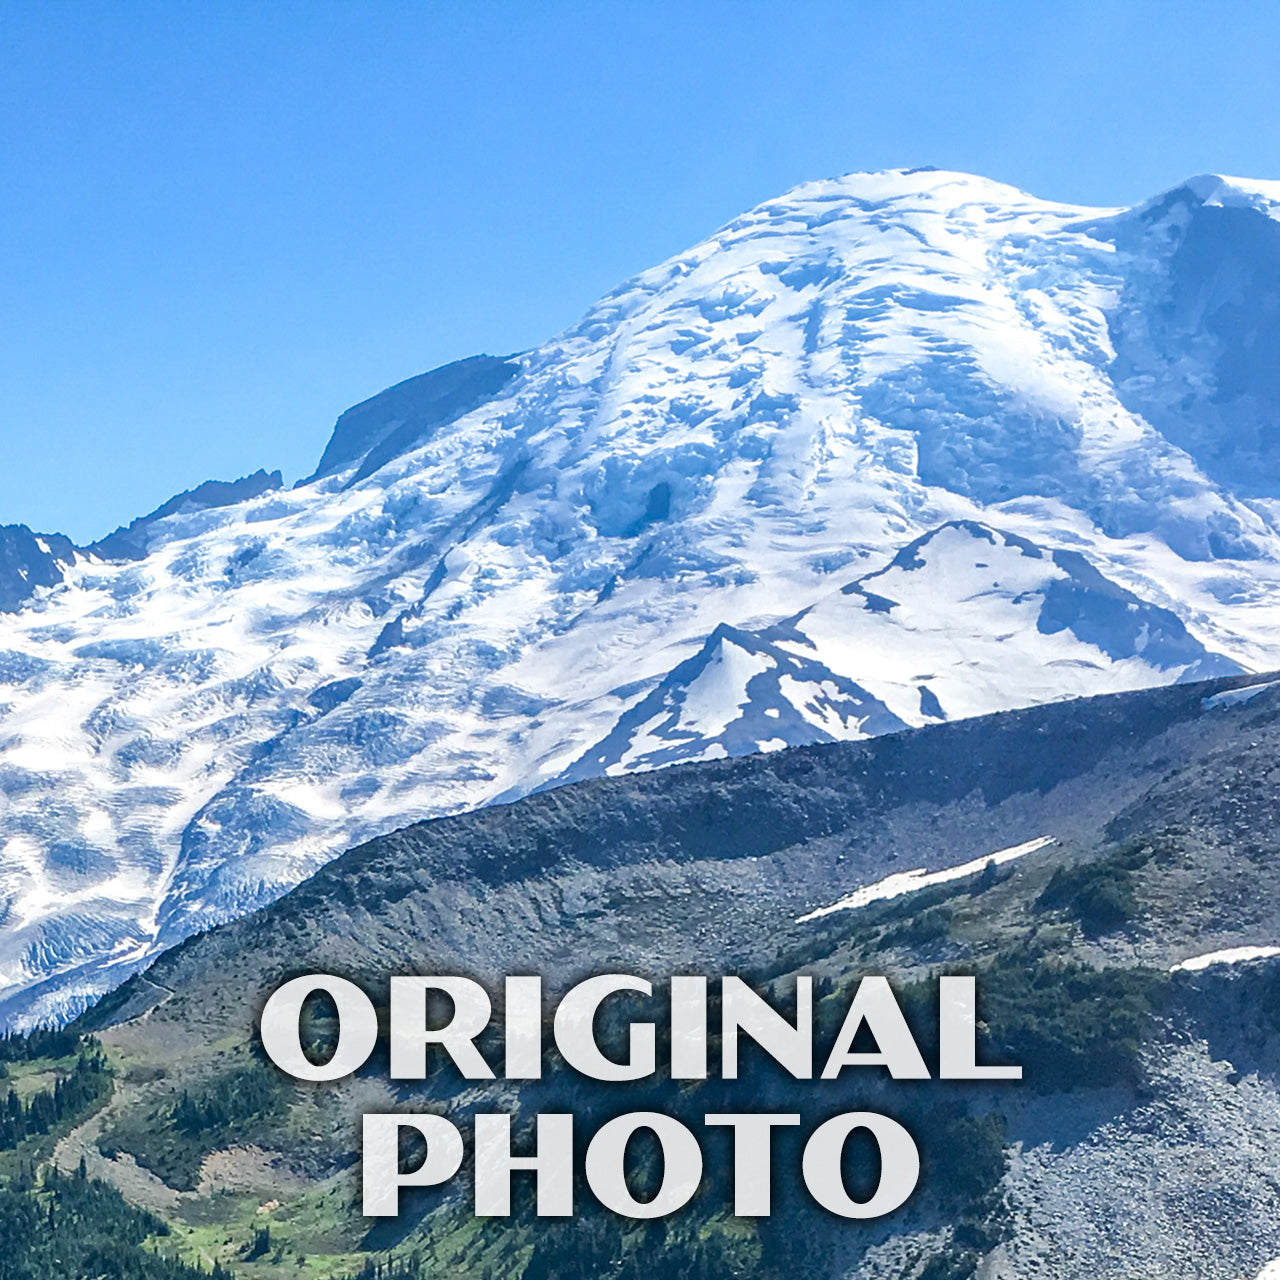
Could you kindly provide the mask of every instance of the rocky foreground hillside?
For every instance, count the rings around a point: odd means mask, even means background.
[[[1251,1280],[1280,1253],[1280,987],[1279,680],[1238,678],[1058,704],[892,735],[578,784],[514,803],[415,826],[350,851],[269,908],[184,943],[103,1002],[72,1030],[96,1035],[115,1083],[109,1103],[70,1114],[18,1152],[50,1151],[68,1179],[82,1169],[167,1226],[155,1249],[249,1277],[472,1276],[501,1280],[665,1274],[774,1280],[785,1275],[913,1280],[1164,1276],[1177,1280]],[[824,1085],[796,1081],[756,1059],[737,1083],[595,1085],[560,1067],[537,1083],[477,1085],[441,1069],[423,1085],[391,1086],[377,1060],[344,1086],[297,1086],[255,1050],[254,1021],[268,991],[296,972],[348,974],[381,1000],[389,973],[544,974],[552,991],[604,968],[648,974],[739,972],[783,1001],[795,973],[816,977],[821,1038],[862,974],[889,973],[925,1046],[933,978],[948,971],[978,974],[985,1053],[1025,1066],[1022,1083],[889,1082],[865,1069]],[[772,1217],[735,1220],[722,1174],[729,1152],[709,1150],[707,1184],[688,1209],[661,1223],[630,1223],[588,1206],[574,1224],[532,1219],[527,1202],[508,1221],[475,1221],[465,1189],[407,1195],[401,1218],[374,1223],[359,1216],[355,1118],[363,1111],[429,1107],[461,1119],[475,1110],[573,1111],[585,1127],[620,1111],[797,1110],[810,1122],[839,1110],[870,1109],[896,1116],[916,1134],[924,1159],[920,1191],[902,1210],[875,1224],[848,1223],[817,1210],[798,1193],[797,1148],[780,1139]]]

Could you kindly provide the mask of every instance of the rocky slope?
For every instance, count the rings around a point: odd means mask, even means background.
[[[768,1280],[802,1269],[813,1277],[1094,1280],[1160,1274],[1175,1280],[1249,1280],[1280,1253],[1276,1208],[1276,1137],[1280,1132],[1280,870],[1274,814],[1280,795],[1280,681],[1235,679],[1053,705],[881,737],[579,784],[513,804],[418,825],[347,853],[272,906],[178,947],[86,1015],[118,1071],[112,1105],[65,1141],[58,1157],[69,1172],[78,1161],[172,1223],[176,1243],[221,1258],[243,1276],[354,1275],[365,1262],[403,1265],[406,1275],[633,1275],[650,1268]],[[863,973],[891,973],[918,1029],[932,974],[977,969],[990,1055],[1025,1065],[1021,1084],[950,1086],[884,1082],[878,1073],[818,1086],[753,1066],[737,1084],[594,1086],[556,1071],[540,1084],[475,1087],[439,1071],[424,1085],[390,1086],[378,1061],[346,1086],[292,1087],[251,1050],[256,1014],[269,990],[299,970],[347,973],[381,999],[388,973],[544,973],[553,991],[602,968],[651,974],[740,972],[781,998],[794,972],[813,973],[833,1006]],[[461,1117],[473,1109],[572,1110],[584,1120],[628,1109],[797,1111],[806,1117],[859,1107],[888,1112],[912,1127],[926,1155],[921,1191],[906,1209],[875,1225],[838,1222],[784,1193],[773,1219],[732,1225],[717,1180],[685,1215],[629,1237],[608,1217],[567,1232],[523,1216],[476,1225],[463,1193],[414,1199],[400,1220],[372,1228],[357,1215],[354,1114],[426,1103]],[[271,1224],[272,1256],[245,1257],[264,1220]],[[788,1186],[790,1147],[775,1160],[779,1187]]]

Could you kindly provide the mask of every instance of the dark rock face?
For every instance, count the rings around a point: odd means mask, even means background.
[[[283,487],[282,473],[278,470],[269,473],[261,469],[251,475],[230,482],[210,480],[190,490],[179,493],[148,514],[141,516],[91,545],[89,551],[107,560],[134,560],[143,558],[148,552],[152,527],[165,517],[208,509],[229,507]]]
[[[1147,254],[1153,241],[1162,243],[1156,284],[1161,305],[1152,308],[1149,296],[1151,281],[1139,270],[1112,323],[1117,355],[1114,372],[1124,402],[1150,420],[1172,442],[1187,451],[1210,478],[1247,496],[1273,497],[1280,492],[1280,344],[1280,225],[1260,209],[1225,207],[1206,202],[1193,184],[1173,191],[1147,212],[1140,225],[1145,238],[1136,240],[1133,231],[1118,237],[1120,248]]]
[[[785,625],[754,633],[720,624],[697,653],[676,666],[650,693],[621,716],[614,728],[556,779],[556,785],[615,771],[645,733],[653,741],[645,763],[663,765],[689,759],[690,750],[705,751],[708,737],[679,725],[692,685],[714,664],[724,661],[729,649],[748,659],[760,659],[763,670],[750,679],[745,690],[749,696],[740,713],[714,740],[732,757],[760,750],[759,744],[786,734],[787,740],[834,741],[835,737],[805,720],[782,692],[785,682],[810,685],[824,714],[843,720],[858,719],[868,736],[901,731],[909,727],[882,702],[852,680],[831,670],[817,660],[795,655],[777,641],[794,638]]]
[[[1138,656],[1162,669],[1185,668],[1180,678],[1186,682],[1243,673],[1239,663],[1207,649],[1189,633],[1180,618],[1170,610],[1147,602],[1105,576],[1077,551],[1043,548],[1020,536],[970,520],[950,521],[915,540],[899,551],[888,568],[868,574],[843,588],[846,594],[858,594],[881,603],[868,606],[893,609],[895,601],[878,596],[866,586],[895,568],[909,572],[927,567],[930,543],[947,530],[960,530],[996,549],[1001,545],[1032,559],[1050,561],[1067,576],[1047,582],[1036,628],[1045,635],[1068,631],[1117,660]]]
[[[36,534],[23,524],[0,526],[0,612],[15,612],[32,597],[36,588],[54,586],[63,580],[65,568],[75,561],[75,548],[69,539],[59,534]]]
[[[373,473],[393,458],[426,439],[434,429],[442,428],[492,398],[516,375],[520,367],[516,361],[485,355],[478,355],[457,361],[404,381],[342,413],[311,481],[334,473],[360,462],[354,481]]]

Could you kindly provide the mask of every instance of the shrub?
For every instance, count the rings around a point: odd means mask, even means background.
[[[1149,844],[1126,846],[1102,858],[1090,862],[1057,868],[1034,904],[1037,911],[1062,910],[1078,922],[1086,936],[1096,937],[1122,929],[1138,917],[1140,906],[1137,896],[1135,872],[1149,861],[1156,851]]]

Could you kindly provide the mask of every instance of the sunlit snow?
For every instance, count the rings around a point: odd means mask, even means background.
[[[1056,842],[1053,836],[1043,836],[951,867],[932,872],[919,868],[894,874],[872,884],[862,887],[833,904],[815,910],[799,917],[796,922],[803,923],[841,911],[864,907],[874,902],[894,898],[936,885],[961,879],[980,873],[989,866],[999,866],[1027,855]]]
[[[1280,947],[1272,946],[1240,946],[1204,954],[1184,960],[1173,965],[1169,972],[1187,971],[1191,972],[1200,971],[1216,965],[1226,965],[1280,956]]]
[[[516,359],[519,371],[478,407],[426,432],[366,474],[358,459],[302,486],[156,520],[145,558],[121,563],[82,556],[19,612],[0,615],[0,1018],[63,1016],[163,947],[279,895],[347,846],[392,828],[581,777],[894,730],[1019,705],[1280,665],[1280,480],[1245,447],[1260,431],[1248,416],[1267,391],[1238,360],[1219,374],[1217,351],[1249,336],[1230,327],[1255,296],[1233,258],[1240,299],[1211,343],[1185,337],[1172,252],[1189,227],[1224,254],[1215,219],[1254,218],[1266,249],[1277,206],[1276,185],[1200,177],[1134,211],[1056,205],[967,174],[893,171],[810,183],[744,214],[695,247],[613,290],[571,329]]]

